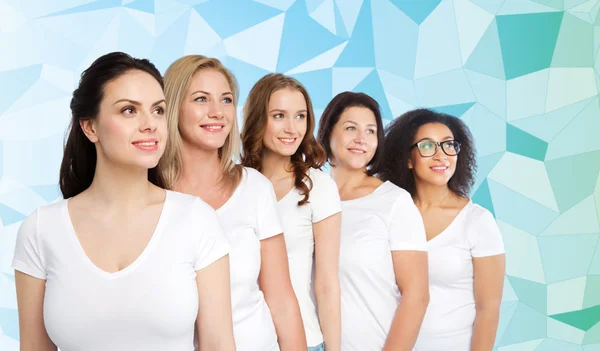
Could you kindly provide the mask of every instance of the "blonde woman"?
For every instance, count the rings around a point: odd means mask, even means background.
[[[230,256],[231,296],[235,342],[238,350],[307,350],[299,308],[290,280],[286,250],[273,187],[269,181],[256,170],[236,165],[234,161],[238,159],[240,140],[236,118],[237,84],[233,75],[218,60],[198,55],[191,55],[180,58],[169,67],[165,75],[165,93],[169,134],[169,139],[165,156],[159,166],[168,188],[200,197],[217,211],[231,246]]]
[[[323,351],[326,347],[328,351],[340,351],[340,288],[338,276],[338,262],[340,242],[341,205],[337,185],[329,176],[320,170],[326,159],[325,151],[315,140],[313,133],[315,122],[311,101],[307,91],[296,79],[280,74],[268,74],[259,80],[250,91],[244,111],[244,124],[242,133],[243,155],[242,164],[256,169],[269,178],[273,184],[278,201],[278,206],[284,225],[292,284],[300,305],[309,351]],[[315,270],[314,282],[312,278],[313,261]]]

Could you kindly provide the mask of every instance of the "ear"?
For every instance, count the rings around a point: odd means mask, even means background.
[[[87,119],[85,120],[80,120],[79,123],[82,130],[86,136],[92,143],[96,143],[98,140],[96,129],[95,120],[91,119]]]
[[[413,166],[412,161],[409,157],[408,163],[408,167],[409,169],[413,169]]]

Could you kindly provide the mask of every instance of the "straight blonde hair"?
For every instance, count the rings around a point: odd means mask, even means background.
[[[166,114],[169,134],[165,152],[159,163],[158,167],[167,189],[173,190],[180,179],[183,166],[182,153],[183,143],[179,128],[179,116],[181,105],[185,98],[185,95],[194,74],[202,70],[215,70],[224,75],[233,93],[233,103],[237,108],[238,94],[238,84],[233,74],[216,58],[210,58],[200,55],[187,55],[177,60],[171,64],[165,73],[164,82],[164,89],[166,104]],[[242,166],[236,163],[240,157],[240,135],[236,116],[233,116],[232,128],[223,145],[218,151],[220,159],[222,177],[221,184],[224,188],[231,189],[237,187],[242,175]]]

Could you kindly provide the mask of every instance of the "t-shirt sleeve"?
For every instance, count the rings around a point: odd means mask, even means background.
[[[390,217],[389,235],[390,247],[391,251],[411,250],[418,251],[427,251],[427,241],[423,221],[419,211],[413,202],[410,196],[407,192],[398,198],[392,207],[392,211]]]
[[[202,232],[196,245],[194,269],[199,270],[208,266],[219,259],[228,254],[230,250],[230,246],[223,229],[217,214],[210,206],[200,203],[200,200],[197,200],[194,205],[194,213],[198,214],[194,217],[200,220],[190,228],[202,228]]]
[[[492,214],[488,210],[482,209],[482,213],[472,220],[474,221],[469,226],[467,234],[471,247],[471,253],[472,257],[484,257],[497,255],[505,253],[502,235]]]
[[[47,276],[46,268],[40,249],[37,227],[38,210],[33,213],[23,221],[18,231],[12,267],[16,270],[39,279],[45,280]]]
[[[265,178],[257,188],[259,192],[257,195],[258,200],[257,207],[257,221],[256,234],[259,240],[263,240],[274,236],[283,233],[283,229],[277,206],[277,199],[273,188],[270,182]]]
[[[341,212],[341,203],[337,185],[327,174],[321,174],[318,179],[313,179],[313,187],[310,193],[309,200],[312,211],[312,222],[315,223],[325,219],[337,213]]]

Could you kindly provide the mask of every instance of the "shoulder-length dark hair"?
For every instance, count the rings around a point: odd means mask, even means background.
[[[294,185],[304,197],[298,203],[299,207],[309,201],[309,194],[312,189],[312,181],[309,175],[309,168],[320,169],[325,162],[325,152],[319,144],[317,144],[313,135],[315,123],[315,119],[311,100],[307,91],[301,83],[294,78],[277,73],[271,73],[263,77],[254,85],[249,94],[244,109],[244,121],[241,135],[242,141],[242,164],[247,167],[251,167],[259,171],[262,171],[262,157],[264,149],[263,140],[268,121],[268,105],[273,92],[286,88],[298,91],[303,94],[307,107],[307,128],[306,133],[297,150],[291,157],[292,169],[294,176]]]
[[[375,117],[377,129],[377,137],[378,143],[376,151],[373,157],[367,165],[367,174],[372,176],[378,173],[381,166],[381,162],[383,150],[384,130],[379,104],[373,98],[366,94],[346,91],[336,95],[329,103],[325,109],[320,119],[317,140],[323,147],[326,153],[328,162],[332,159],[332,154],[330,146],[330,139],[332,131],[335,125],[339,120],[342,113],[349,108],[354,107],[363,107],[372,111]],[[333,163],[331,166],[334,167]]]
[[[95,172],[97,157],[95,145],[87,137],[82,130],[80,122],[95,119],[99,112],[100,104],[104,96],[104,89],[108,83],[133,70],[143,71],[153,76],[163,89],[164,87],[162,77],[157,68],[147,60],[134,58],[127,54],[120,52],[114,52],[102,56],[97,59],[82,73],[78,87],[73,93],[70,106],[72,116],[66,141],[59,176],[60,189],[65,199],[75,196],[85,190],[91,185]],[[148,177],[150,181],[160,187],[164,187],[162,179],[156,168],[149,169]]]
[[[433,123],[443,124],[449,128],[453,135],[455,140],[460,143],[460,152],[457,157],[456,171],[448,183],[449,190],[463,197],[468,197],[475,180],[476,168],[476,152],[472,135],[464,122],[458,118],[447,114],[440,113],[427,109],[416,109],[403,114],[387,126],[383,152],[384,154],[383,166],[378,177],[385,181],[389,181],[406,190],[414,196],[416,192],[415,180],[412,170],[407,167],[411,154],[411,146],[415,143],[414,139],[420,127],[426,124]]]

